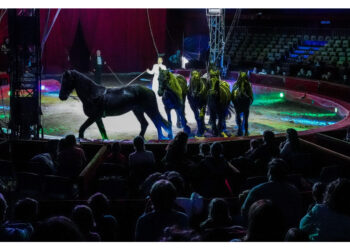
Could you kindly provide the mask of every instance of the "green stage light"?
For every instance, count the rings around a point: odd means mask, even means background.
[[[284,97],[284,93],[282,92],[281,91],[279,95],[282,99]]]

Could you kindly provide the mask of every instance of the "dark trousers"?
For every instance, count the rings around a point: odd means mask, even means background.
[[[100,85],[101,83],[102,67],[97,66],[95,70],[95,79],[94,79],[96,83]]]

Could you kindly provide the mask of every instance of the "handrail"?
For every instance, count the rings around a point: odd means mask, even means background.
[[[300,138],[300,142],[306,146],[315,149],[320,152],[330,156],[338,160],[344,161],[350,165],[350,157],[334,151],[330,149],[320,146],[312,142]]]
[[[87,165],[81,172],[78,177],[78,181],[79,185],[80,195],[84,196],[87,192],[89,188],[90,185],[89,185],[96,175],[96,173],[97,169],[104,160],[106,156],[109,151],[107,145],[103,145],[92,159]]]
[[[326,147],[331,149],[335,149],[338,152],[340,152],[346,155],[350,156],[350,143],[349,143],[345,141],[328,135],[320,133],[316,133],[315,136],[317,142],[320,140],[327,143]]]

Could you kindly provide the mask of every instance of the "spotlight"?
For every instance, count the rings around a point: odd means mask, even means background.
[[[282,98],[284,97],[284,93],[282,92],[281,91],[279,95],[281,99]]]
[[[334,109],[335,114],[336,113],[338,112],[338,108],[336,106]]]
[[[41,90],[45,90],[46,89],[45,85],[41,85]]]
[[[8,96],[11,96],[11,91],[8,91]]]

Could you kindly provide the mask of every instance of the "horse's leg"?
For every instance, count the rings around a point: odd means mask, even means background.
[[[187,125],[187,121],[185,117],[185,115],[182,108],[178,109],[178,111],[180,115],[182,127],[184,128],[184,132],[190,136],[191,132],[191,130],[189,126]]]
[[[244,120],[244,127],[245,131],[244,135],[247,136],[249,135],[248,126],[249,111],[249,107],[244,113],[244,118],[243,116]]]
[[[90,117],[81,125],[81,126],[79,130],[79,138],[84,138],[84,133],[87,128],[93,123],[95,122],[95,119]]]
[[[241,116],[241,112],[238,112],[236,109],[236,121],[238,128],[237,134],[235,135],[240,136],[242,136],[243,132],[242,131],[242,123]]]
[[[171,109],[167,107],[165,107],[166,115],[167,115],[167,119],[171,126],[172,126],[171,113]]]
[[[180,114],[178,109],[175,109],[177,117],[177,123],[176,124],[177,128],[182,128],[181,115],[182,114]]]
[[[108,139],[105,128],[103,123],[102,118],[100,118],[96,120],[96,123],[100,132],[101,136],[103,140],[107,140]]]
[[[162,140],[167,139],[163,134],[162,131],[162,127],[165,129],[168,134],[168,139],[172,139],[173,138],[172,129],[171,125],[161,116],[159,112],[157,113],[159,114],[152,112],[148,112],[146,111],[147,114],[150,118],[154,124],[157,130],[158,136],[158,140]]]
[[[134,110],[133,111],[136,117],[140,123],[141,127],[141,130],[139,135],[143,137],[144,137],[144,135],[148,126],[148,123],[144,116],[143,112],[142,111]]]
[[[189,100],[190,106],[194,114],[197,124],[197,136],[201,136],[203,134],[203,130],[200,118],[198,109],[195,103],[193,102],[195,101],[190,101],[190,97]]]

